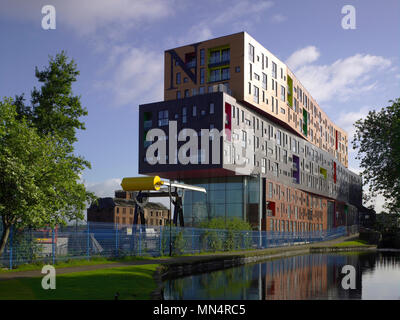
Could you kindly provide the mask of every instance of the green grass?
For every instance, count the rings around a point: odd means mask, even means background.
[[[353,240],[351,241],[346,241],[338,243],[333,245],[335,247],[352,247],[365,246],[369,246],[368,242],[367,242],[363,240]]]
[[[50,300],[54,299],[61,300],[113,300],[116,292],[119,292],[119,300],[132,299],[138,300],[149,299],[151,292],[157,287],[153,275],[159,265],[155,264],[130,266],[71,273],[61,274],[56,276],[56,290],[44,290],[41,285],[42,277],[16,279],[10,280],[0,281],[0,300]]]
[[[163,258],[168,258],[165,256],[160,257],[140,256],[125,256],[127,257],[119,258],[95,257],[88,259],[70,259],[63,261],[56,262],[54,266],[58,268],[71,267],[85,266],[105,264],[110,264],[114,263],[136,261],[151,260]],[[8,272],[6,273],[15,272],[27,271],[36,270],[41,270],[43,266],[49,264],[53,264],[50,262],[39,262],[37,263],[24,264],[16,266],[12,270],[6,269],[0,269],[0,273]]]

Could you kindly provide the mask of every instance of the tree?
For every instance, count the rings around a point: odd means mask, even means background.
[[[31,94],[31,106],[25,106],[23,95],[16,96],[15,100],[7,99],[1,103],[0,156],[0,214],[3,224],[3,231],[0,241],[0,256],[4,249],[11,227],[23,228],[27,226],[34,227],[41,227],[47,225],[54,226],[67,220],[81,219],[87,202],[95,200],[94,195],[86,190],[84,185],[79,182],[83,169],[91,167],[89,162],[80,157],[74,155],[74,144],[77,140],[76,135],[76,130],[85,128],[84,122],[79,119],[87,114],[87,110],[81,106],[80,97],[73,94],[72,86],[79,74],[76,64],[71,58],[70,62],[64,51],[49,59],[49,66],[40,72],[36,66],[35,73],[38,80],[42,85],[40,89],[34,88]]]
[[[388,101],[393,104],[385,108],[378,112],[374,110],[369,112],[366,118],[356,121],[355,125],[356,131],[353,141],[353,148],[358,150],[358,154],[356,158],[361,160],[360,166],[363,170],[361,174],[364,184],[369,186],[369,192],[374,195],[378,194],[382,194],[386,201],[385,207],[391,212],[400,212],[400,97],[393,101]]]
[[[3,226],[3,230],[0,241],[0,256],[3,252],[12,226],[16,228],[22,228],[31,226],[40,227],[48,225],[52,227],[60,223],[64,223],[66,219],[73,219],[77,217],[82,217],[86,201],[92,200],[92,194],[86,192],[84,185],[79,182],[79,175],[86,166],[86,162],[82,159],[71,155],[69,145],[60,143],[58,139],[51,135],[40,135],[35,127],[30,126],[29,122],[24,118],[18,119],[15,105],[11,99],[4,99],[0,104],[0,214]]]
[[[73,95],[72,89],[72,85],[79,73],[74,60],[69,61],[64,51],[54,57],[50,57],[49,66],[42,71],[35,69],[35,74],[39,82],[43,84],[39,91],[36,87],[31,93],[32,113],[32,121],[38,132],[45,135],[49,133],[53,135],[57,135],[60,139],[67,141],[70,145],[77,141],[76,134],[77,129],[85,130],[84,122],[80,122],[80,117],[87,115],[87,110],[81,106],[80,97]]]

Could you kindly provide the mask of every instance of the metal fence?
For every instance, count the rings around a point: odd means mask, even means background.
[[[325,231],[298,232],[260,231],[235,231],[197,228],[160,226],[118,225],[111,223],[91,223],[78,226],[65,226],[54,229],[34,230],[11,230],[6,249],[0,259],[0,263],[2,267],[12,268],[20,264],[42,262],[53,264],[59,261],[65,261],[71,259],[89,259],[95,257],[154,256],[191,254],[205,252],[257,249],[262,249],[283,246],[289,246],[328,240],[358,232],[358,226],[344,226]]]

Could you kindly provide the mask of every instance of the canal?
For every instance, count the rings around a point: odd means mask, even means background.
[[[310,299],[338,299],[343,300],[358,299],[400,299],[400,253],[386,252],[348,252],[337,254],[311,254],[288,257],[217,271],[168,280],[164,282],[164,300],[209,300],[213,299],[246,300],[272,300],[276,299],[285,300]],[[343,266],[353,266],[350,271]],[[345,289],[343,283],[347,284],[351,288]]]

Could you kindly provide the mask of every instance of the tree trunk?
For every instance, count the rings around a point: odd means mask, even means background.
[[[1,236],[0,245],[0,256],[2,255],[6,246],[7,241],[9,236],[11,227],[3,224],[3,232]]]

